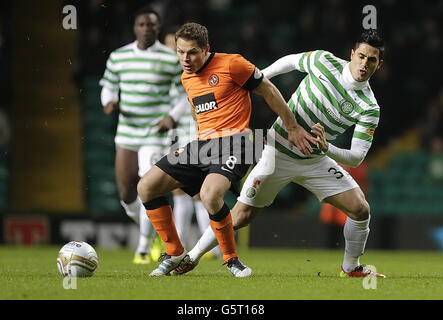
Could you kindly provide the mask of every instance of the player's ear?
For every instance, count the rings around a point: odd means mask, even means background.
[[[351,49],[351,53],[350,57],[351,61],[355,53],[354,49]]]
[[[380,68],[383,64],[384,60],[380,60],[380,61],[377,67],[377,70],[380,69]]]
[[[210,48],[210,47],[209,43],[208,46],[207,44],[204,50],[205,54],[209,52]]]

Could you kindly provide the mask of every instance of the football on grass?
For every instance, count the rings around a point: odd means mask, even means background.
[[[71,241],[64,245],[60,250],[57,257],[57,266],[60,273],[62,275],[65,277],[89,277],[93,275],[98,265],[98,256],[96,252],[92,246],[85,242],[81,241]]]

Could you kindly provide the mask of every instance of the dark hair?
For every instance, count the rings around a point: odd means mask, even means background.
[[[134,23],[138,16],[146,14],[152,14],[156,15],[160,24],[161,24],[161,18],[157,11],[155,11],[152,7],[148,6],[144,6],[136,11],[133,16]]]
[[[361,43],[365,43],[369,45],[378,49],[379,51],[379,60],[383,60],[384,55],[385,51],[385,44],[383,38],[378,34],[376,30],[371,29],[365,31],[361,34],[356,42],[355,47],[355,49],[357,49]]]
[[[204,48],[205,47],[209,44],[208,35],[208,31],[206,27],[197,23],[194,23],[190,22],[192,23],[187,23],[181,26],[179,30],[176,32],[175,39],[182,38],[189,41],[190,40],[195,40],[200,48]]]

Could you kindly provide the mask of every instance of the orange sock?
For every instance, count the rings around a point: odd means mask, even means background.
[[[237,256],[236,251],[236,247],[233,227],[231,213],[229,212],[227,216],[220,221],[215,221],[210,219],[210,224],[219,244],[220,249],[223,254],[223,259],[225,263],[230,259]]]
[[[163,206],[159,208],[151,210],[146,210],[148,216],[151,222],[158,234],[160,238],[164,241],[166,249],[166,254],[170,255],[177,256],[183,253],[183,247],[179,238],[175,225],[173,218],[173,214],[171,206]]]

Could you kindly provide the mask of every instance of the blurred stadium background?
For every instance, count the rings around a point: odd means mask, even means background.
[[[136,246],[139,229],[127,218],[119,204],[114,174],[114,132],[117,118],[105,116],[102,111],[98,82],[104,70],[107,57],[112,50],[133,41],[132,14],[137,8],[150,3],[163,17],[164,29],[192,20],[208,26],[212,51],[241,54],[262,69],[285,54],[320,49],[328,50],[342,58],[348,58],[355,38],[362,31],[363,7],[368,3],[377,8],[377,27],[388,43],[384,66],[370,81],[381,108],[381,120],[366,162],[368,187],[367,195],[372,209],[371,233],[367,248],[443,250],[443,84],[441,76],[443,1],[404,1],[388,0],[371,2],[335,0],[309,1],[276,0],[272,1],[194,0],[136,1],[110,0],[52,1],[0,2],[0,242],[7,244],[57,244],[72,240],[84,240],[101,247]],[[293,184],[282,190],[272,207],[266,209],[247,230],[238,237],[241,246],[313,248],[341,247],[340,227],[324,224],[319,218],[320,206],[310,193]],[[268,128],[275,117],[258,97],[253,96],[252,128]],[[273,80],[285,98],[289,97],[303,77],[301,73],[294,72]],[[62,25],[64,5],[73,4],[77,10],[77,29],[65,30]],[[348,138],[336,143],[349,144]]]

